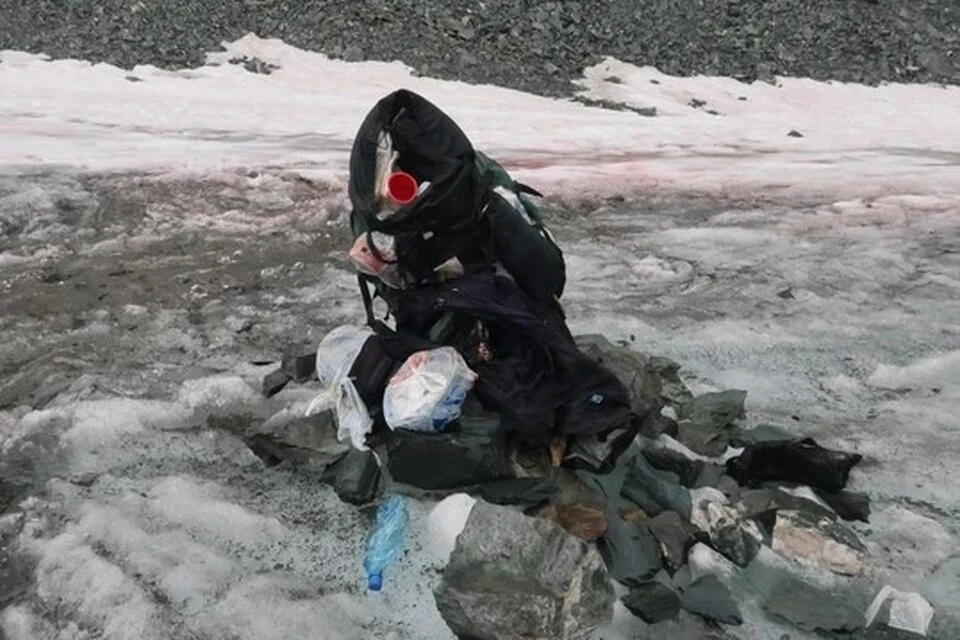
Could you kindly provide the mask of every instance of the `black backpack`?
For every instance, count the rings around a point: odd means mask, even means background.
[[[406,286],[424,286],[436,282],[436,266],[457,257],[466,272],[502,267],[537,304],[558,304],[566,282],[563,254],[544,225],[542,213],[529,197],[539,193],[517,182],[494,160],[475,150],[461,128],[440,109],[417,93],[401,89],[381,99],[365,118],[355,138],[350,160],[351,228],[355,236],[376,231],[395,237],[396,261]],[[416,200],[385,219],[378,219],[375,199],[377,153],[385,132],[399,156],[399,168],[415,177],[419,183],[430,182],[429,186]],[[361,274],[359,278],[369,320],[373,320],[369,284],[389,304],[393,295],[375,278]],[[520,208],[506,200],[497,190],[515,195]]]

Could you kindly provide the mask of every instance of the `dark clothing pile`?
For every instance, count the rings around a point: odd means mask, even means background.
[[[391,373],[414,351],[452,345],[478,376],[474,391],[484,408],[499,413],[501,427],[529,446],[548,445],[555,437],[594,438],[615,432],[623,445],[610,450],[608,460],[580,464],[608,467],[638,431],[641,417],[632,410],[628,390],[613,373],[580,351],[567,327],[560,302],[566,280],[563,254],[541,223],[524,217],[496,186],[504,186],[523,199],[536,192],[511,180],[497,164],[475,150],[459,126],[431,102],[408,90],[399,90],[383,98],[366,117],[354,141],[350,162],[351,225],[356,235],[379,233],[395,238],[395,263],[403,285],[394,288],[367,274],[359,276],[368,322],[377,334],[354,365],[353,378],[372,415]],[[400,169],[429,187],[416,199],[386,217],[379,216],[376,193],[378,148],[388,133]],[[437,267],[453,259],[462,264],[462,276],[446,281],[437,275]],[[394,327],[374,318],[372,301],[377,296],[386,302]]]

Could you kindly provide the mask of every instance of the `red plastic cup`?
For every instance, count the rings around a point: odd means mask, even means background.
[[[387,184],[388,195],[395,203],[401,206],[408,204],[414,200],[418,194],[419,186],[416,179],[411,175],[405,172],[394,172],[388,177]]]

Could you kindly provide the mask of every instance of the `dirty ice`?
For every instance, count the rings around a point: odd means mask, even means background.
[[[416,77],[400,63],[345,63],[250,35],[209,56],[207,66],[177,73],[143,66],[129,71],[8,51],[0,54],[0,177],[83,172],[96,175],[142,173],[173,181],[189,176],[224,180],[238,168],[295,173],[330,186],[332,198],[342,198],[350,143],[362,117],[377,99],[401,85],[421,93],[454,116],[474,142],[542,191],[585,207],[582,215],[556,222],[568,260],[567,309],[574,332],[599,332],[677,361],[695,391],[746,388],[748,421],[784,424],[835,448],[859,451],[868,458],[851,488],[870,493],[875,508],[867,542],[878,581],[925,594],[942,618],[960,621],[949,564],[960,535],[960,496],[952,484],[960,443],[960,89],[927,85],[870,87],[787,78],[748,86],[726,78],[676,78],[609,59],[585,72],[581,97],[612,101],[655,115],[604,109],[502,89]],[[36,490],[0,517],[0,536],[12,531],[23,597],[0,613],[0,632],[10,638],[450,638],[431,595],[448,541],[438,545],[426,520],[430,503],[413,503],[411,547],[381,595],[365,593],[360,558],[367,517],[315,483],[270,471],[231,433],[197,426],[197,417],[248,411],[261,416],[309,402],[312,391],[291,389],[265,402],[256,391],[263,369],[228,356],[218,375],[185,379],[177,391],[154,399],[93,397],[67,391],[41,410],[18,408],[0,413],[0,467],[29,462]],[[694,627],[648,628],[618,605],[614,624],[596,637],[696,637]],[[133,307],[120,310],[185,348],[198,348],[172,310],[150,316]],[[805,637],[794,629],[771,623],[748,601],[741,638]],[[26,268],[37,260],[65,255],[70,247],[52,242],[41,252],[5,245],[0,268]],[[51,197],[38,182],[0,200],[0,217]],[[322,295],[353,305],[348,273],[329,265]],[[227,60],[246,55],[280,67],[269,75],[254,75]],[[263,180],[232,177],[238,188],[262,197]],[[602,204],[609,195],[623,195],[635,208]],[[258,233],[257,220],[245,220],[251,243]]]

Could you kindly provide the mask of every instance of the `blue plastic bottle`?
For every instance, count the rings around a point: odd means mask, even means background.
[[[400,552],[403,548],[405,533],[409,520],[406,502],[402,496],[394,495],[378,507],[376,523],[367,540],[364,567],[367,573],[368,587],[371,591],[380,591],[382,587],[384,570]]]

